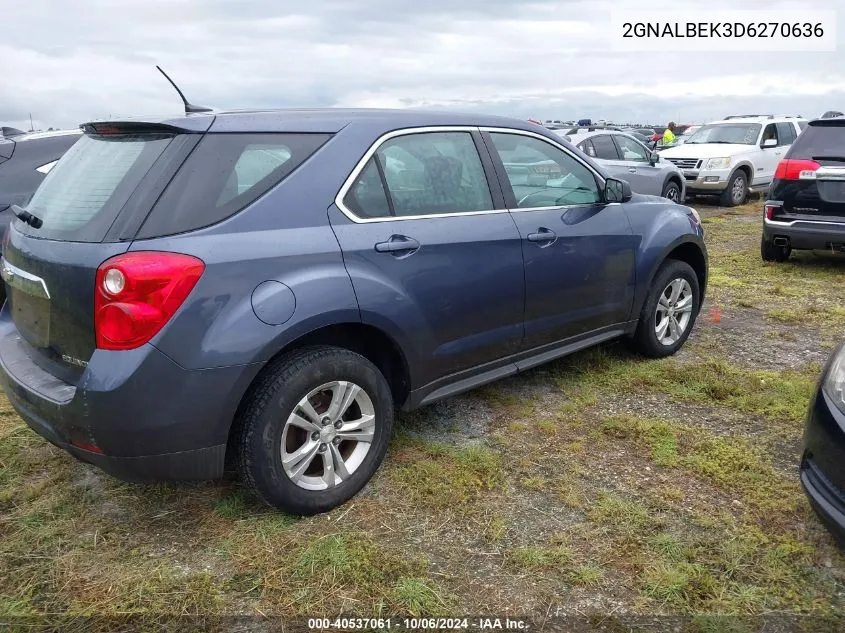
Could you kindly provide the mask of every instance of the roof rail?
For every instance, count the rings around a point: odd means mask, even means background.
[[[775,116],[771,114],[743,114],[741,115],[730,115],[725,117],[724,120],[727,120],[741,118],[766,118],[771,119]]]

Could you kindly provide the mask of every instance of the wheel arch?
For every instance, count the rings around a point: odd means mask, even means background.
[[[708,271],[708,265],[705,245],[702,240],[691,235],[685,235],[677,238],[663,248],[653,260],[644,279],[645,283],[638,283],[635,305],[632,315],[634,329],[649,291],[659,270],[668,259],[675,259],[689,264],[695,272],[699,283],[699,307],[703,302],[707,285]]]
[[[754,174],[754,170],[752,165],[749,162],[745,161],[740,163],[735,167],[728,180],[728,183],[736,172],[741,170],[745,173],[746,179],[746,184],[749,188],[751,186]]]
[[[288,342],[267,360],[252,380],[242,395],[228,432],[227,451],[231,459],[233,446],[240,430],[238,422],[240,413],[251,394],[255,385],[275,366],[278,359],[295,350],[313,346],[332,346],[350,350],[362,355],[379,368],[390,387],[395,407],[399,408],[407,399],[410,392],[410,368],[406,357],[398,343],[381,329],[359,322],[339,322],[314,329]]]

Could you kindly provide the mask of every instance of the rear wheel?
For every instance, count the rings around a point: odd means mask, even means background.
[[[692,267],[685,262],[670,259],[665,262],[656,275],[642,309],[637,329],[632,341],[635,349],[643,355],[655,358],[670,356],[679,350],[688,338],[699,311],[699,287],[698,278]]]
[[[748,192],[748,181],[745,172],[740,169],[735,172],[731,177],[726,188],[722,193],[720,197],[720,205],[727,207],[731,207],[743,204],[745,202]]]
[[[664,186],[661,196],[668,199],[673,202],[678,203],[682,202],[680,199],[681,192],[680,187],[675,180],[671,180]]]
[[[791,247],[787,246],[778,246],[762,237],[761,242],[761,257],[763,261],[767,261],[784,262],[788,260],[791,254]]]
[[[300,350],[280,359],[252,390],[239,420],[241,431],[239,458],[241,474],[246,485],[268,504],[292,514],[311,515],[328,511],[350,499],[366,484],[378,468],[386,453],[393,419],[393,403],[389,386],[380,371],[367,359],[351,351],[332,347],[314,347]]]

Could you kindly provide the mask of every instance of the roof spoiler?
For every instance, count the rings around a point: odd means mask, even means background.
[[[84,133],[101,136],[135,134],[181,134],[204,133],[209,129],[215,118],[211,116],[205,117],[191,117],[180,116],[171,118],[157,118],[145,120],[141,119],[131,120],[132,119],[87,122],[79,126]]]

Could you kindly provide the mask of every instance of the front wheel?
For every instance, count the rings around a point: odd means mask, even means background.
[[[673,180],[670,180],[664,187],[662,193],[662,197],[667,198],[673,202],[678,203],[684,202],[680,200],[681,192],[679,185]]]
[[[748,182],[745,173],[741,170],[737,170],[731,177],[726,188],[722,193],[720,197],[720,205],[727,207],[731,207],[740,205],[744,203],[747,197]]]
[[[670,356],[680,349],[689,336],[699,311],[699,285],[697,275],[689,264],[676,260],[667,260],[658,272],[644,303],[633,340],[634,348],[643,355],[655,358]]]
[[[350,499],[366,484],[378,468],[386,453],[394,414],[392,396],[386,380],[377,367],[357,353],[334,347],[313,347],[297,351],[278,360],[251,391],[238,421],[241,430],[239,463],[243,480],[266,503],[289,513],[306,516],[328,511]]]

